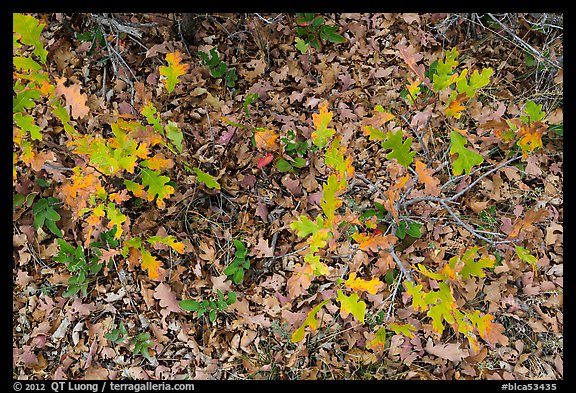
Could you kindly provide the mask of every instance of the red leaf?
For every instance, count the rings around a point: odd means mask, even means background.
[[[274,156],[273,154],[269,152],[264,157],[259,160],[257,164],[257,168],[259,169],[269,164],[273,160]]]

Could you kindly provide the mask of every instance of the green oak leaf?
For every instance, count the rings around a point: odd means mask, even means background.
[[[221,189],[220,185],[216,179],[212,176],[196,167],[194,169],[196,173],[198,181],[203,183],[209,188],[214,189]]]
[[[166,127],[166,135],[172,142],[178,151],[179,152],[181,153],[183,149],[182,141],[183,139],[183,134],[181,130],[180,130],[175,122],[170,121]]]
[[[387,133],[386,140],[382,142],[382,147],[388,149],[393,150],[385,156],[389,159],[396,158],[399,164],[407,168],[413,161],[413,158],[416,153],[415,151],[410,151],[413,139],[414,138],[409,137],[403,143],[403,133],[400,129],[395,133],[390,131]]]
[[[357,320],[363,324],[364,322],[366,307],[366,303],[363,301],[359,301],[359,296],[357,293],[353,293],[349,296],[344,295],[343,290],[338,290],[337,300],[340,302],[340,312],[344,318],[351,313]]]
[[[159,207],[165,205],[163,199],[174,193],[174,188],[167,184],[170,180],[169,176],[164,176],[152,170],[148,169],[142,169],[142,184],[144,187],[148,187],[147,191],[149,201],[153,200],[156,195],[157,199],[157,204]]]
[[[483,277],[486,275],[482,269],[487,268],[494,268],[495,259],[487,257],[480,258],[478,261],[474,261],[479,247],[475,246],[467,250],[459,261],[465,265],[459,273],[463,278],[469,278],[473,276],[479,277]]]
[[[460,175],[464,170],[466,174],[470,174],[471,169],[473,166],[481,164],[484,160],[481,155],[471,150],[464,148],[467,143],[467,139],[459,133],[453,130],[450,135],[451,143],[450,154],[458,154],[458,158],[453,163],[453,175]]]
[[[540,121],[545,118],[545,114],[542,110],[542,104],[538,105],[532,101],[527,101],[524,108],[523,113],[529,116],[520,116],[520,119],[526,124],[531,124]]]
[[[324,227],[324,220],[319,214],[316,218],[316,222],[311,220],[305,216],[300,216],[300,219],[297,221],[295,221],[290,225],[291,229],[297,231],[297,235],[300,237],[305,237],[311,234],[316,232]]]

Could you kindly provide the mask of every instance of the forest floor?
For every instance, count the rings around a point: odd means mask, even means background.
[[[14,379],[563,379],[563,30],[559,14],[377,14],[324,14],[324,26],[334,26],[345,42],[324,42],[319,50],[298,39],[295,14],[195,14],[192,34],[183,37],[179,14],[33,14],[44,25],[41,40],[48,53],[45,69],[72,118],[66,130],[44,98],[25,110],[41,129],[42,137],[32,143],[37,152],[34,159],[18,158],[23,148],[15,143],[14,197],[13,232],[13,375]],[[322,245],[313,273],[304,259],[311,243],[296,234],[293,222],[327,212],[329,175],[323,151],[312,146],[324,103],[331,114],[330,124],[351,163],[345,192],[336,193],[336,219],[342,232]],[[440,101],[427,100],[425,87],[412,105],[405,92],[421,63],[427,68],[454,47],[459,50],[457,71],[492,69],[491,82],[465,103],[464,116],[447,120]],[[448,283],[458,309],[489,317],[466,337],[446,315],[443,327],[415,304],[416,295],[407,295],[406,266],[419,286],[434,294]],[[521,117],[527,100],[538,104],[546,115],[541,146],[522,157],[518,145],[497,140],[499,130],[477,125]],[[425,188],[415,180],[402,188],[397,179],[417,172],[396,162],[365,126],[412,135],[416,158],[427,161],[432,178]],[[87,148],[107,139],[109,152],[128,146],[133,131],[140,139],[136,170],[106,172]],[[484,162],[469,174],[453,173],[448,124],[455,124]],[[476,248],[486,268],[456,282],[441,277],[450,260],[464,261],[464,251]],[[178,52],[187,66],[170,94],[165,84],[166,55]],[[197,53],[213,49],[237,78],[214,77]],[[155,170],[168,177],[149,200],[138,181]],[[52,203],[62,237],[35,221],[41,209],[50,221],[50,211],[38,201]],[[96,260],[100,270],[80,278],[70,265],[73,259]],[[153,134],[125,126],[137,122],[165,132],[171,143],[158,142]],[[371,233],[387,247],[368,246],[359,241],[360,232]],[[395,227],[395,259],[389,254],[386,232]],[[420,196],[423,203],[404,204],[398,212],[386,202],[404,202]],[[466,193],[443,209],[439,198],[448,198],[465,189]],[[141,114],[149,101],[155,107],[160,120]],[[87,290],[69,294],[74,279]],[[303,340],[294,340],[296,330],[306,322]],[[59,238],[74,247],[67,255]],[[399,213],[404,224],[385,213]],[[366,279],[355,283],[351,271]],[[399,224],[410,233],[400,237]],[[382,113],[391,113],[394,118],[382,120]],[[228,268],[248,261],[249,267]]]

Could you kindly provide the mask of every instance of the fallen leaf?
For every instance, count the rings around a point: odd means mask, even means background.
[[[260,169],[265,166],[272,162],[274,157],[273,153],[269,152],[265,155],[265,156],[259,159],[257,163],[257,168]]]
[[[215,251],[213,247],[207,243],[205,242],[200,241],[199,247],[201,251],[199,255],[200,258],[205,260],[208,261],[214,261],[215,259]]]
[[[429,339],[425,347],[424,346],[425,351],[431,354],[454,362],[458,362],[469,355],[469,350],[461,350],[458,343],[450,343],[434,345],[433,344],[431,339]]]
[[[88,97],[87,95],[80,92],[80,85],[75,84],[68,87],[65,86],[64,83],[67,79],[64,77],[56,77],[57,84],[55,91],[56,95],[64,96],[68,107],[70,111],[71,116],[76,119],[85,117],[89,112],[89,108],[86,104]]]
[[[302,195],[302,188],[300,184],[299,178],[293,179],[289,176],[291,175],[285,175],[282,179],[281,181],[282,183],[290,193],[296,197]]]
[[[262,202],[257,202],[256,211],[255,210],[255,215],[261,218],[264,222],[268,222],[268,208],[266,204]]]
[[[175,294],[171,290],[170,286],[164,283],[160,283],[156,288],[153,297],[159,301],[161,307],[173,312],[177,313],[183,311],[178,304],[178,301]]]
[[[267,240],[263,238],[260,238],[255,246],[253,246],[251,251],[250,254],[251,255],[259,257],[273,257],[274,255],[274,249],[269,246]]]

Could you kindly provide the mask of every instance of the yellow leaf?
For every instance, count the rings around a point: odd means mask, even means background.
[[[379,279],[375,278],[368,281],[357,277],[355,272],[351,272],[349,278],[345,282],[346,286],[354,290],[362,291],[366,291],[372,295],[376,294],[379,288],[381,287],[382,283]]]
[[[166,53],[166,60],[169,66],[163,66],[159,67],[159,71],[161,75],[165,77],[164,82],[169,93],[173,91],[175,87],[179,80],[178,78],[186,73],[189,67],[189,64],[181,63],[181,57],[180,52],[176,51],[173,53]]]
[[[332,119],[332,113],[328,111],[328,102],[324,102],[319,105],[319,113],[312,115],[313,119],[313,123],[317,131],[312,132],[311,137],[313,142],[317,147],[322,148],[328,143],[328,139],[335,134],[335,129],[329,129],[328,125]]]
[[[172,168],[174,164],[173,160],[169,158],[165,158],[161,153],[157,153],[152,157],[142,162],[142,164],[146,165],[149,169],[155,170],[168,169]]]
[[[159,279],[159,269],[161,266],[161,262],[157,260],[154,256],[152,256],[150,252],[143,248],[141,248],[142,265],[141,263],[142,269],[148,270],[148,276],[152,279]]]

